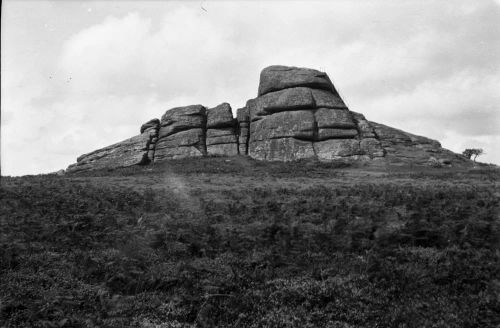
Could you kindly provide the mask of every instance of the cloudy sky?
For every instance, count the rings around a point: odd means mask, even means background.
[[[51,172],[66,167],[79,155],[138,134],[140,125],[151,118],[159,117],[169,108],[191,104],[213,106],[226,101],[235,109],[243,106],[248,99],[256,96],[260,70],[268,65],[277,64],[316,68],[327,72],[350,109],[364,114],[368,119],[439,140],[447,148],[460,153],[466,147],[483,147],[486,153],[479,160],[500,165],[500,0],[458,1],[305,1],[241,2],[219,1],[83,1],[3,0],[1,25],[1,175],[19,175]]]

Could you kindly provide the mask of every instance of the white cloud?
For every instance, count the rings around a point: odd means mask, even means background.
[[[433,125],[431,130],[420,126],[430,134],[437,124],[442,129],[433,133],[441,133],[445,130],[453,130],[468,135],[486,135],[498,133],[500,125],[497,105],[500,101],[500,96],[495,90],[500,90],[500,78],[496,76],[479,77],[465,72],[460,72],[455,75],[442,80],[436,80],[424,81],[413,89],[406,92],[397,92],[362,102],[360,106],[367,115],[372,112],[376,114],[378,119],[406,124],[416,124],[423,122]]]
[[[229,31],[218,27],[205,18],[190,10],[181,8],[163,16],[159,29],[152,31],[150,20],[135,13],[129,14],[122,18],[109,17],[103,23],[82,31],[70,39],[65,45],[61,59],[61,68],[69,75],[73,77],[72,90],[75,95],[87,94],[106,95],[141,95],[154,94],[161,99],[171,99],[184,94],[199,95],[204,99],[213,97],[213,88],[223,83],[224,76],[218,70],[232,62],[234,52],[226,37]]]
[[[497,22],[500,17],[500,8],[492,2],[421,3],[412,1],[258,2],[204,2],[205,11],[195,2],[151,2],[96,2],[91,14],[87,5],[68,3],[65,17],[76,18],[75,22],[61,22],[47,10],[41,12],[40,22],[55,25],[52,32],[36,29],[36,24],[20,23],[6,12],[11,29],[2,29],[2,132],[2,165],[4,174],[21,174],[53,171],[73,162],[78,155],[127,138],[137,133],[141,123],[153,117],[160,117],[167,108],[197,103],[212,106],[228,100],[235,110],[256,95],[260,70],[267,65],[280,64],[310,67],[325,70],[353,110],[364,113],[369,119],[438,139],[446,146],[456,151],[477,141],[491,155],[499,135],[498,108],[500,32]],[[50,43],[50,48],[38,43],[37,51],[31,51],[21,35]],[[500,163],[500,157],[494,155],[490,160]],[[53,7],[64,8],[55,1]]]

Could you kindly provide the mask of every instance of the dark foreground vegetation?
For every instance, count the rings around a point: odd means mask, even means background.
[[[264,164],[240,160],[206,159],[199,162],[181,162],[154,168],[138,168],[60,177],[52,175],[2,179],[0,194],[0,327],[447,327],[498,327],[500,323],[500,263],[499,172],[495,169],[460,171],[400,169],[389,174],[310,163],[294,164]]]

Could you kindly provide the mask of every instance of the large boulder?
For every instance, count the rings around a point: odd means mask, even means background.
[[[261,141],[268,139],[287,138],[292,137],[304,140],[313,140],[314,138],[315,121],[313,111],[303,110],[298,111],[280,112],[269,116],[262,120],[252,122],[250,126],[250,142]]]
[[[158,162],[169,159],[174,159],[188,157],[206,156],[206,140],[205,135],[207,118],[205,106],[199,105],[191,105],[189,106],[177,107],[166,111],[162,117],[160,123],[160,127],[158,135],[158,139],[155,146],[155,156],[154,161]]]
[[[196,128],[179,132],[159,139],[156,144],[155,158],[155,162],[157,162],[168,159],[175,159],[187,157],[197,157],[206,155],[205,134],[204,129],[200,128]]]
[[[238,141],[233,126],[228,128],[214,129],[208,129],[207,132],[206,139],[207,155],[212,155],[233,156],[238,154]]]
[[[159,133],[159,139],[181,131],[198,128],[204,128],[206,124],[206,108],[201,105],[189,105],[191,106],[178,107],[167,110],[161,118],[161,127]]]
[[[215,107],[207,110],[207,129],[220,128],[233,127],[235,126],[235,122],[233,117],[232,112],[231,106],[227,103],[223,103]]]
[[[237,120],[240,124],[243,122],[249,123],[250,119],[248,107],[244,107],[237,109]],[[250,99],[249,101],[251,101]]]
[[[223,103],[215,107],[207,110],[206,150],[208,155],[212,155],[233,156],[238,154],[238,142],[236,132],[236,120],[233,118],[231,106],[227,103]]]
[[[262,71],[258,97],[247,102],[247,106],[250,122],[249,153],[251,157],[285,161],[310,157],[318,157],[314,151],[314,143],[332,139],[355,139],[358,148],[345,147],[352,152],[347,155],[339,155],[335,153],[329,157],[333,159],[342,156],[359,156],[359,132],[355,120],[335,89],[327,75],[315,70],[292,67],[272,66]],[[322,151],[326,148],[320,145],[318,150]],[[275,139],[284,139],[279,141],[268,141]],[[343,145],[340,141],[331,143],[338,144]],[[294,151],[298,154],[287,154]],[[321,155],[324,160],[328,157]],[[331,146],[332,151],[336,150]]]
[[[313,69],[282,66],[275,65],[267,67],[261,71],[258,96],[261,96],[270,92],[296,87],[306,87],[318,89],[322,89],[330,91],[334,90],[333,85],[328,77],[326,73],[318,71]]]
[[[256,98],[255,106],[250,106],[250,117],[254,120],[260,116],[264,116],[279,112],[286,111],[304,109],[311,109],[315,107],[314,100],[312,96],[311,89],[302,87],[294,88],[282,90],[275,92],[269,93],[261,97]]]
[[[311,88],[327,90],[333,92],[333,85],[326,74],[315,70],[295,67],[271,66],[266,68],[261,72],[258,97],[247,102],[250,121],[250,134],[248,150],[248,154],[255,159],[277,161],[290,161],[315,157],[313,141],[317,135],[317,126],[314,114],[316,105]]]
[[[249,154],[253,159],[272,161],[294,161],[302,159],[311,158],[315,156],[312,142],[291,138],[281,138],[277,139],[267,139],[260,141],[254,141],[249,144]]]
[[[234,131],[234,128],[230,127],[226,128],[216,129],[209,129],[207,130],[206,139],[206,144],[209,145],[228,143],[232,143],[236,144],[237,142],[237,138]]]

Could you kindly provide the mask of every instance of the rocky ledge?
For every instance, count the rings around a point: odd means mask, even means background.
[[[248,100],[245,107],[237,109],[235,119],[230,104],[223,103],[213,108],[197,105],[178,107],[167,110],[161,118],[148,121],[141,126],[139,135],[123,141],[78,157],[77,162],[67,168],[68,173],[95,169],[125,167],[135,165],[146,165],[162,161],[189,157],[246,155],[258,160],[277,161],[292,161],[304,159],[315,159],[323,161],[362,161],[370,163],[383,163],[395,165],[406,164],[424,165],[437,162],[446,165],[470,165],[470,161],[463,156],[442,148],[438,141],[415,135],[367,120],[363,115],[349,110],[339,95],[327,74],[313,69],[281,66],[269,66],[261,72],[257,98]]]

